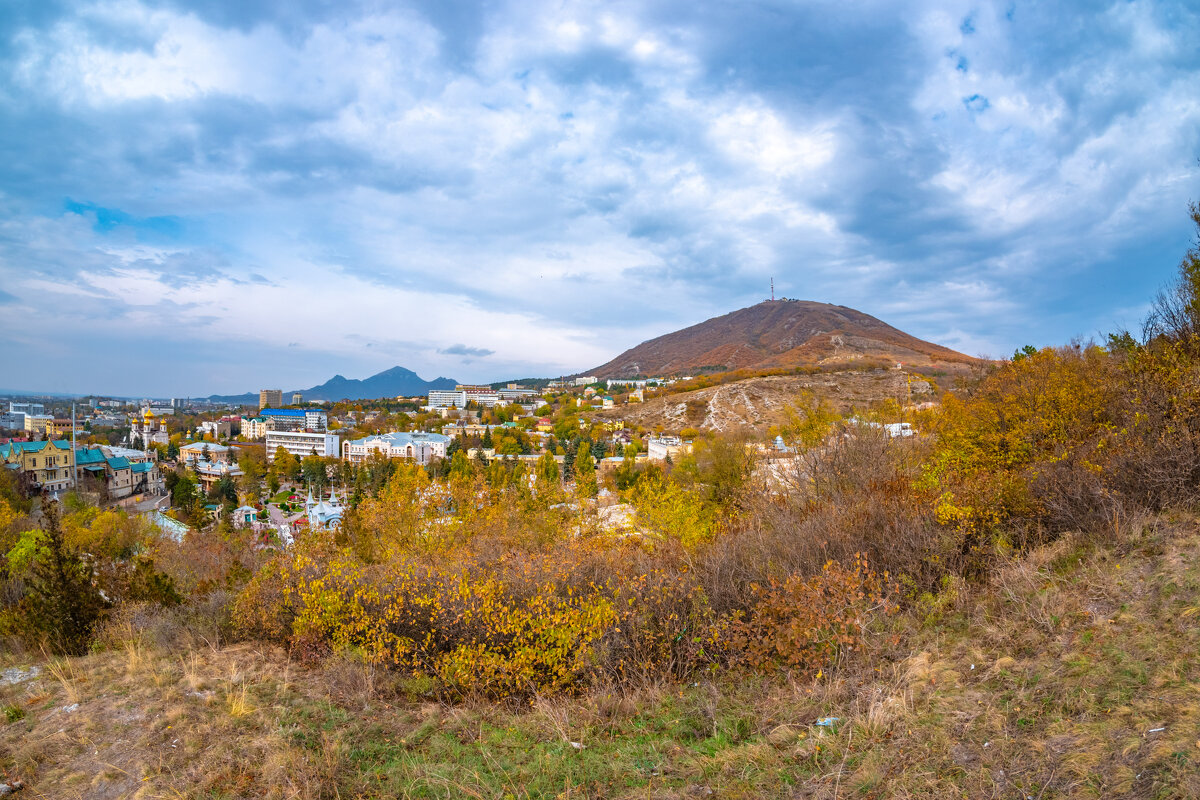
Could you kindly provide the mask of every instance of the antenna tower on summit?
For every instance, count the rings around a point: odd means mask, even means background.
[[[771,301],[774,301],[775,298],[774,293],[773,277],[772,277],[770,282],[771,292]]]

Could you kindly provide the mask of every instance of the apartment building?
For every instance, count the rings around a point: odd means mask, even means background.
[[[276,409],[268,408],[260,411],[260,417],[265,420],[268,429],[279,431],[300,431],[321,432],[327,430],[327,412],[321,409]]]
[[[262,389],[259,394],[259,406],[260,410],[272,406],[279,406],[283,405],[282,396],[282,390],[276,389]]]
[[[25,431],[32,434],[45,435],[47,430],[47,426],[53,423],[54,419],[52,416],[43,414],[31,414],[27,413],[25,416]]]
[[[428,394],[428,405],[432,407],[452,407],[463,408],[470,402],[474,402],[481,406],[490,408],[496,405],[501,399],[501,391],[493,389],[489,386],[467,385],[459,385],[453,390],[431,390]],[[515,390],[502,390],[511,394]]]
[[[336,457],[340,455],[340,440],[337,435],[321,432],[269,430],[265,436],[266,455],[268,462],[273,462],[278,448],[282,447],[288,452],[301,458],[314,454],[324,457],[329,456]]]

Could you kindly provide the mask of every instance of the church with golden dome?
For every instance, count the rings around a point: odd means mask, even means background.
[[[157,417],[151,408],[145,408],[140,419],[135,417],[132,423],[130,435],[130,444],[134,447],[148,448],[152,443],[166,446],[169,441],[169,437],[164,420]]]

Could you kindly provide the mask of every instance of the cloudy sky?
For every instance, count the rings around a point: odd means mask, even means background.
[[[352,2],[348,0],[112,0],[7,0],[0,22],[0,388],[174,396],[310,386],[336,373],[362,378],[398,363],[431,377],[488,380],[586,370],[640,341],[761,300],[773,275],[778,295],[852,305],[914,334],[974,354],[1004,355],[1023,343],[1052,344],[1136,323],[1190,242],[1187,202],[1200,197],[1200,13],[1193,2],[647,2]]]

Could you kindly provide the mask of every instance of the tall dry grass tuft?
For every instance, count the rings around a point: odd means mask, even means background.
[[[45,669],[52,676],[62,689],[68,704],[76,704],[80,702],[79,683],[79,677],[76,671],[74,661],[69,658],[48,658],[45,664]]]

